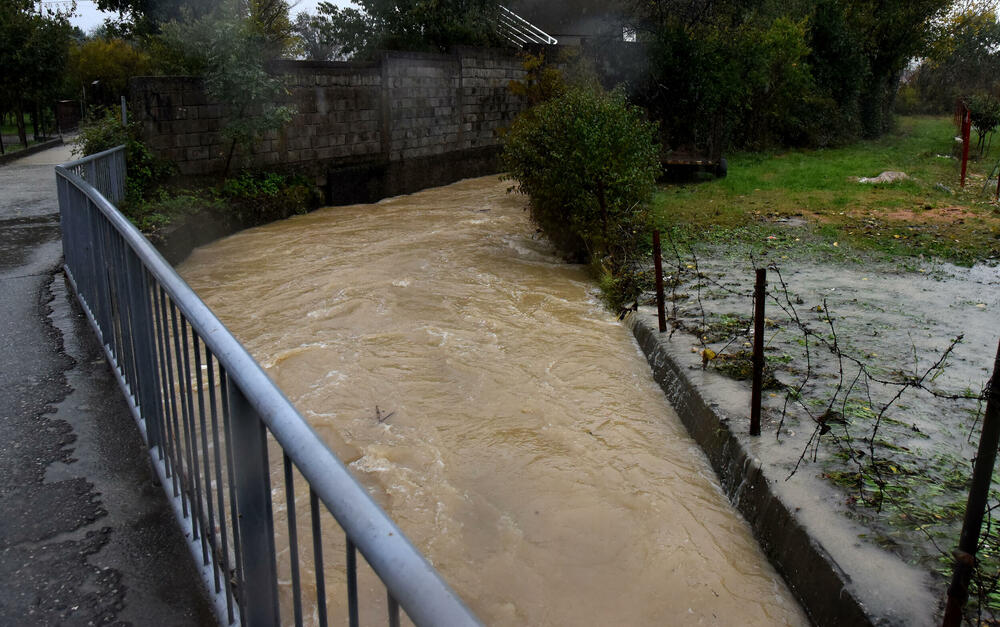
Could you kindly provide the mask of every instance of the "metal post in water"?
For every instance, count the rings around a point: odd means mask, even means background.
[[[756,273],[756,280],[754,300],[754,338],[752,362],[752,391],[751,402],[750,435],[759,437],[761,430],[760,424],[764,359],[764,332],[766,272],[766,268],[757,268]]]
[[[665,306],[662,264],[662,258],[660,238],[660,234],[658,229],[653,229],[653,248],[655,272],[655,281],[656,295],[659,329],[661,333],[666,331]]]
[[[998,447],[1000,443],[1000,346],[999,344],[992,375],[988,388],[987,402],[966,510],[958,548],[953,554],[955,558],[953,578],[948,590],[947,603],[942,625],[946,627],[956,627],[962,622],[962,611],[968,598],[968,587],[976,560],[976,554]]]

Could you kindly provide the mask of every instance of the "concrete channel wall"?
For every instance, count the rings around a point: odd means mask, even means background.
[[[929,575],[859,537],[867,531],[849,519],[841,504],[844,499],[820,478],[814,469],[804,468],[789,480],[787,468],[792,466],[799,453],[776,441],[773,425],[765,425],[761,437],[749,437],[749,385],[700,368],[701,358],[689,350],[698,340],[682,333],[659,333],[655,308],[642,307],[625,320],[650,364],[653,374],[690,433],[705,452],[729,498],[747,520],[766,555],[787,582],[814,623],[821,626],[867,625],[884,626],[934,626],[943,590],[933,591]]]
[[[508,125],[524,107],[523,99],[510,93],[508,84],[525,76],[520,60],[513,50],[458,47],[449,54],[385,52],[371,63],[284,61],[275,64],[273,70],[282,76],[289,93],[286,102],[297,109],[293,119],[280,131],[270,132],[251,155],[238,155],[234,165],[305,173],[327,188],[328,203],[363,202],[496,171],[497,130]],[[181,175],[196,176],[223,172],[230,147],[221,134],[227,107],[207,98],[201,79],[190,77],[138,77],[130,83],[131,114],[142,123],[144,139],[154,153],[175,163]]]

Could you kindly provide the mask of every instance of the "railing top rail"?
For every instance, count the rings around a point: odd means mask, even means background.
[[[480,625],[478,620],[455,593],[329,449],[253,358],[145,237],[99,192],[71,169],[112,150],[58,166],[55,172],[84,193],[115,228],[167,293],[239,388],[319,497],[383,581],[388,591],[417,625]]]
[[[116,152],[122,151],[126,150],[124,145],[120,145],[106,150],[83,157],[79,159],[56,166],[57,168],[75,168],[90,162],[95,161],[108,156]]]
[[[527,39],[532,43],[554,45],[558,44],[558,40],[522,17],[504,5],[498,5],[500,10],[501,26],[506,27],[510,31]]]

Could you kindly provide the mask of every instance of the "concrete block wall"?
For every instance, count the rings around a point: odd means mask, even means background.
[[[332,169],[367,163],[389,163],[429,158],[468,150],[496,148],[498,129],[509,124],[524,105],[520,98],[507,92],[509,82],[525,76],[519,59],[512,50],[459,48],[448,54],[386,52],[374,63],[281,61],[274,66],[288,89],[287,102],[297,108],[294,117],[282,130],[269,133],[251,155],[238,154],[232,165],[296,170],[315,175],[318,181]],[[155,153],[174,162],[182,175],[217,174],[223,170],[229,146],[220,133],[227,107],[208,101],[200,79],[189,77],[138,77],[131,82],[131,115],[142,122],[145,141]]]
[[[513,80],[522,80],[525,75],[521,60],[516,54],[491,53],[473,48],[459,48],[454,52],[461,57],[461,148],[466,149],[497,145],[497,132],[511,123],[516,116],[526,105],[522,98],[509,93],[508,85]]]

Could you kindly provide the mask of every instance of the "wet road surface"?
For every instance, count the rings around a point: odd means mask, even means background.
[[[61,247],[53,165],[73,158],[65,146],[0,166],[0,490],[0,625],[113,624],[204,625],[215,623],[189,553],[160,488],[153,481],[147,454],[122,396],[79,307],[68,292],[60,269]]]

